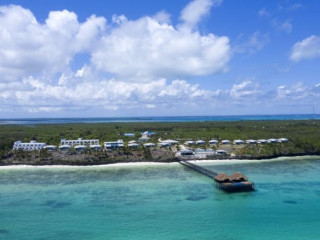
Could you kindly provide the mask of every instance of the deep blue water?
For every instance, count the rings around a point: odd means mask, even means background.
[[[95,123],[118,122],[190,122],[201,121],[199,122],[208,121],[233,121],[256,120],[299,120],[316,119],[320,119],[320,114],[292,114],[288,115],[249,115],[227,116],[178,116],[156,117],[117,117],[113,118],[109,117],[103,118],[30,118],[8,119],[0,119],[0,125],[7,124],[29,125],[38,124],[52,124],[75,123]]]
[[[256,161],[237,163],[222,161],[218,163],[199,163],[216,171],[223,171],[229,174],[238,171],[245,173],[256,184],[257,192],[227,194],[214,187],[213,181],[206,177],[177,164],[169,164],[149,166],[129,166],[55,168],[0,169],[0,240],[43,240],[78,240],[87,239],[102,240],[107,239],[118,240],[122,239],[139,240],[192,240],[196,239],[235,240],[268,240],[272,239],[291,240],[308,240],[319,239],[320,233],[320,158],[300,157],[277,161]]]

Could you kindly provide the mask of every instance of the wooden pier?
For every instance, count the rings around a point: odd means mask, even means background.
[[[254,183],[249,181],[248,181],[247,177],[242,174],[238,172],[233,174],[229,176],[224,173],[217,173],[208,169],[192,163],[182,160],[178,162],[183,165],[210,178],[214,180],[216,186],[221,189],[227,192],[236,192],[253,191],[255,190]]]

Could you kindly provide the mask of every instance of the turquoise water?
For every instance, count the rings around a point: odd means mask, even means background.
[[[179,165],[172,164],[148,166],[111,167],[51,168],[0,169],[0,239],[34,240],[41,239],[168,239],[221,239],[225,240],[258,239],[320,239],[320,177],[320,158],[293,158],[282,161],[255,162],[236,164],[228,162],[200,164],[214,170],[227,172],[242,171],[255,183],[258,190],[254,192],[227,194],[215,188],[212,180]]]

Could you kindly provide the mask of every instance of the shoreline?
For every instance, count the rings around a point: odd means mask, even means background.
[[[155,166],[159,166],[178,165],[178,162],[157,162],[147,161],[145,162],[131,162],[115,163],[96,165],[25,165],[27,164],[19,165],[12,165],[0,166],[0,170],[25,169],[74,169],[83,168],[87,169],[92,168],[99,168],[122,167],[136,167]],[[262,162],[268,162],[285,161],[290,159],[295,160],[301,160],[301,158],[306,158],[312,160],[319,158],[319,155],[305,155],[301,156],[283,156],[274,158],[258,159],[221,159],[219,160],[215,159],[209,160],[211,159],[201,160],[200,159],[188,160],[192,163],[209,163],[218,165],[233,164],[257,163]]]

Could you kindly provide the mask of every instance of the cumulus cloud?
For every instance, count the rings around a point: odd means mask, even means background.
[[[320,37],[318,36],[313,35],[303,40],[296,43],[294,45],[291,52],[290,59],[293,61],[298,62],[302,60],[308,60],[320,57]]]
[[[278,87],[277,90],[277,98],[280,99],[298,100],[301,99],[317,97],[320,97],[320,84],[311,85],[307,85],[301,81],[290,86],[284,85]]]
[[[258,96],[261,92],[259,89],[259,85],[255,83],[251,80],[245,80],[239,84],[235,84],[233,85],[231,90],[230,91],[230,97],[236,100],[240,100],[246,98],[248,99],[249,98]]]
[[[293,20],[289,19],[285,20],[286,21],[281,21],[276,18],[274,18],[272,22],[273,27],[277,30],[283,32],[288,33],[288,34],[292,32],[293,27],[291,21]]]
[[[18,109],[30,112],[61,111],[78,111],[94,107],[113,110],[140,107],[151,109],[161,106],[178,106],[183,103],[191,103],[207,101],[218,93],[202,89],[198,85],[188,83],[188,77],[205,76],[226,70],[231,53],[228,37],[210,34],[201,34],[195,27],[202,17],[208,14],[211,6],[218,5],[222,1],[194,0],[181,13],[181,23],[176,26],[171,24],[170,15],[163,10],[152,16],[146,16],[132,21],[123,15],[113,15],[109,24],[104,17],[91,16],[83,22],[79,21],[76,13],[67,10],[51,11],[44,22],[38,22],[31,11],[20,6],[13,5],[0,7],[0,91],[1,111],[14,111]],[[86,62],[74,70],[71,63],[79,55],[84,53],[88,55]],[[195,8],[195,13],[190,13],[190,6]],[[182,25],[190,27],[187,32]]]
[[[269,42],[270,41],[269,34],[265,33],[260,33],[262,32],[257,31],[247,37],[247,39],[243,40],[244,36],[240,36],[238,42],[241,42],[234,45],[233,51],[239,53],[246,53],[248,52],[252,54],[257,52],[263,49]]]

